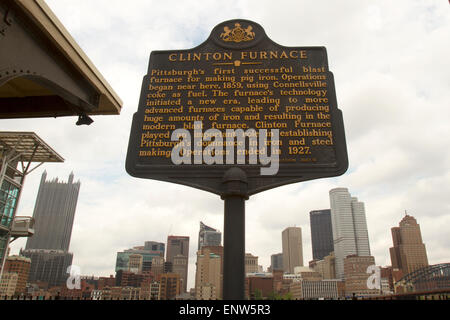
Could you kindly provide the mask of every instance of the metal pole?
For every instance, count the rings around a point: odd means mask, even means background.
[[[225,173],[223,181],[224,191],[221,197],[224,201],[224,255],[223,300],[244,300],[245,296],[245,200],[248,200],[247,189],[247,178],[245,172],[238,168],[232,168]]]

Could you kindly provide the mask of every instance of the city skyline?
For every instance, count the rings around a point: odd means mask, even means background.
[[[329,207],[328,190],[337,187],[346,187],[365,203],[371,250],[377,265],[390,265],[389,249],[392,245],[390,229],[397,225],[406,209],[420,224],[430,264],[449,261],[450,253],[448,195],[450,186],[448,109],[446,105],[449,100],[447,63],[450,46],[443,41],[449,29],[448,3],[423,3],[406,1],[378,4],[349,0],[345,4],[288,2],[285,7],[263,1],[258,6],[232,1],[228,6],[212,1],[205,4],[180,3],[176,8],[166,3],[151,4],[137,1],[125,11],[120,4],[104,1],[78,2],[47,0],[49,6],[124,101],[122,115],[115,117],[92,117],[95,122],[89,126],[76,127],[76,117],[37,119],[1,120],[2,130],[35,131],[66,159],[65,164],[45,165],[28,175],[19,204],[18,215],[31,216],[41,173],[45,170],[52,176],[67,176],[72,170],[83,183],[73,229],[71,248],[74,254],[73,263],[81,267],[82,274],[107,276],[113,272],[117,252],[148,240],[165,242],[169,234],[190,236],[188,288],[193,286],[199,220],[223,231],[223,201],[215,195],[183,186],[129,177],[125,172],[124,165],[132,114],[136,111],[142,78],[146,71],[151,50],[167,50],[191,48],[206,40],[212,28],[220,22],[237,17],[245,17],[261,24],[271,39],[285,46],[327,46],[330,67],[335,77],[338,106],[343,112],[350,166],[346,174],[338,178],[321,179],[277,188],[251,197],[246,206],[246,251],[259,257],[259,263],[266,268],[270,265],[270,255],[281,252],[281,241],[270,243],[271,239],[278,239],[284,227],[296,225],[303,229],[303,251],[305,264],[312,259],[308,212]],[[19,239],[11,244],[11,254],[17,253],[27,240]],[[91,13],[103,10],[104,14],[93,19]],[[333,29],[321,21],[333,21]],[[311,17],[321,14],[320,21]]]
[[[145,261],[143,264],[143,257],[145,252],[149,252],[158,248],[164,248],[165,244],[160,242],[150,241],[145,241],[145,246],[136,246],[131,249],[125,250],[125,252],[130,252],[132,255],[139,256],[141,261],[139,263],[141,269],[137,270],[133,270],[127,266],[126,268],[120,268],[121,271],[131,271],[132,273],[143,274],[145,266]],[[421,239],[420,227],[415,218],[409,215],[405,211],[405,215],[400,222],[400,227],[403,225],[410,226],[412,225],[413,230],[406,231],[408,235],[409,239],[414,239],[413,242],[421,243],[423,247],[423,243],[419,242],[423,239]],[[299,235],[301,239],[301,229],[296,227],[288,227],[282,231],[282,235],[288,232],[293,233],[297,232],[300,234],[294,236],[296,242]],[[167,237],[169,243],[174,240],[178,242],[183,242],[183,240],[189,241],[188,237],[171,235]],[[394,244],[403,241],[398,239],[398,235],[394,232],[398,227],[391,228]],[[366,265],[368,266],[374,264],[375,260],[373,256],[365,255],[360,256],[364,261],[370,258],[373,262]],[[380,267],[384,267],[399,268],[397,261],[389,266],[383,266],[375,263],[376,266]],[[257,271],[256,269],[251,271],[245,271],[252,273],[265,272],[269,272],[268,268],[272,266],[268,266],[267,268],[263,268],[263,270]],[[338,188],[338,190],[334,189],[330,191],[330,195],[333,191],[348,193],[348,190],[345,188]],[[180,279],[183,279],[183,270],[175,270],[171,272],[179,275]],[[196,258],[195,264],[197,265],[199,261],[199,255],[202,255],[203,249],[196,252]],[[258,257],[253,256],[251,253],[246,253],[246,262],[248,258],[254,258],[258,261]],[[116,261],[116,267],[115,271],[109,276],[117,277],[118,274],[117,263]],[[355,257],[359,256],[355,254],[351,253],[347,255],[346,254],[346,258]],[[180,246],[181,251],[183,251],[185,247],[182,243],[177,243],[177,246]],[[164,260],[163,251],[158,253],[160,258]],[[294,272],[284,271],[284,274],[288,274],[286,275],[297,273],[297,271]],[[216,247],[212,246],[207,246],[208,250],[212,248],[223,248],[222,246]],[[326,211],[331,211],[329,210],[313,210],[314,213]],[[301,270],[310,269],[311,271],[311,266],[309,267],[297,266],[304,269]],[[355,202],[358,202],[356,197],[351,197],[350,199]],[[335,280],[339,278],[336,273],[336,277],[330,278]],[[197,269],[195,273],[196,280],[198,276]],[[192,289],[197,287],[197,284],[192,287],[187,289]],[[54,252],[62,253],[64,251],[58,250]],[[102,277],[97,275],[91,275],[91,277],[98,277]],[[178,253],[173,257],[181,257]],[[183,281],[181,281],[180,284],[181,288],[183,285]],[[301,241],[300,248],[303,248],[302,244],[303,242]],[[40,251],[31,249],[31,254],[34,251]],[[283,258],[283,253],[278,254]],[[366,267],[364,267],[360,270],[366,270]],[[255,267],[259,265],[257,262],[254,266]],[[363,206],[363,203],[358,203],[358,204]],[[393,248],[389,248],[389,251],[393,250]],[[428,266],[427,262],[423,266]],[[44,250],[49,252],[52,250]],[[334,252],[330,252],[332,253],[334,258]],[[425,253],[425,260],[426,258],[426,251]],[[392,252],[391,254],[391,261],[392,259]],[[130,257],[130,264],[131,262],[131,255]],[[408,240],[409,243],[412,240]],[[179,249],[174,251],[180,251]],[[221,257],[214,254],[217,257]],[[318,260],[312,260],[313,262]],[[246,263],[246,269],[247,267],[247,261]],[[147,267],[147,273],[149,270]],[[14,255],[10,257],[15,257]],[[298,267],[293,267],[294,269]],[[211,288],[207,290],[212,290]],[[418,232],[418,235],[415,234]],[[292,231],[290,230],[295,229]]]
[[[158,242],[153,240],[147,241],[146,239],[145,244],[147,246],[154,244],[167,245],[171,239],[182,240],[186,240],[189,244],[189,236],[183,236],[171,234],[167,236],[167,242]],[[110,273],[107,272],[101,275],[96,274],[93,276],[103,276],[114,275],[117,271],[117,260],[115,263],[116,268],[112,267]],[[133,248],[124,249],[125,252],[129,251],[131,252],[135,251],[141,254],[139,250],[144,248],[144,246],[133,246]],[[300,229],[300,235],[302,255],[304,250],[304,244],[305,242],[302,235],[302,229]],[[271,257],[269,257],[269,265],[263,265],[263,271],[267,270],[271,265]],[[384,265],[377,262],[375,256],[375,261],[377,266],[390,266],[393,264],[389,263]],[[195,280],[193,286],[189,287],[191,279],[188,279],[187,292],[191,288],[195,288]],[[294,229],[297,227],[287,227],[283,230],[280,230],[280,237],[283,232],[289,229]],[[308,262],[313,260],[313,253],[311,253],[311,259],[303,261],[303,265],[308,264]],[[312,237],[308,238],[310,239],[306,239],[306,242],[312,245]],[[330,209],[326,209],[322,210],[313,210],[310,212],[326,211],[330,211]],[[402,222],[406,217],[410,217],[405,210]],[[351,197],[351,200],[359,203],[357,197]],[[391,247],[386,248],[388,253],[389,259],[391,259],[389,255]],[[334,188],[336,189],[340,189],[348,192],[348,188]],[[191,264],[193,262],[189,260],[193,257],[190,254],[188,263]],[[251,252],[252,249],[246,248],[246,252]],[[42,183],[42,179],[46,180],[45,179],[46,175],[43,175],[44,178],[41,177],[41,185]],[[57,182],[59,178],[55,178],[52,182]],[[197,260],[197,254],[198,250],[195,251],[196,257]],[[365,203],[360,203],[363,208]],[[280,247],[282,247],[282,241],[280,241]],[[393,226],[391,229],[399,228]],[[164,259],[167,259],[167,256],[165,254]],[[309,229],[311,228],[311,225],[308,225]],[[330,190],[330,194],[331,193],[334,189]],[[193,271],[189,270],[189,274]],[[195,270],[194,272],[194,280],[195,278]],[[194,265],[197,261],[195,259]],[[201,236],[198,233],[197,236]],[[182,247],[185,248],[184,244]],[[202,224],[204,222],[199,222]],[[369,252],[370,254],[370,247]],[[312,247],[311,245],[311,251]]]

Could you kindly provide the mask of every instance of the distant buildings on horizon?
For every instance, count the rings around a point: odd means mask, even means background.
[[[302,231],[301,227],[287,227],[281,233],[282,252],[271,255],[271,264],[266,273],[258,263],[258,257],[250,253],[245,254],[246,298],[255,298],[259,295],[271,298],[288,296],[295,299],[308,299],[321,297],[336,298],[352,295],[367,296],[391,293],[397,290],[394,285],[401,277],[428,265],[426,249],[422,241],[420,227],[415,218],[406,214],[398,226],[391,229],[393,246],[389,249],[392,265],[381,269],[380,289],[367,288],[368,266],[375,266],[375,258],[371,255],[364,204],[350,194],[347,188],[335,188],[329,191],[330,209],[312,210],[310,214],[311,241],[313,258],[308,267],[304,266]],[[86,278],[82,292],[91,290],[97,299],[120,297],[151,299],[173,299],[180,297],[210,300],[222,298],[223,282],[223,256],[222,235],[219,230],[200,222],[196,257],[195,286],[187,293],[189,257],[189,236],[168,235],[167,242],[146,241],[143,246],[137,246],[117,253],[115,276],[101,277],[95,281]],[[69,248],[80,182],[74,183],[72,172],[67,183],[61,182],[56,178],[46,182],[47,173],[43,172],[33,215],[36,220],[35,235],[28,239],[25,250],[21,250],[21,256],[11,256],[6,260],[4,276],[0,280],[0,295],[25,294],[25,283],[47,283],[48,287],[61,286],[64,293],[71,294],[63,288],[68,275],[67,267],[71,265],[73,256]]]

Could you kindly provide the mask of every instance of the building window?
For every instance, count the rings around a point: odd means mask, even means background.
[[[16,204],[17,198],[19,191],[18,187],[9,182],[5,179],[2,184],[0,190],[0,223],[7,228],[10,228],[12,221],[14,211]]]

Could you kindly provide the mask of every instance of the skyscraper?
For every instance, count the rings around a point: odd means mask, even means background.
[[[166,261],[172,263],[174,266],[175,258],[176,256],[178,261],[181,261],[180,257],[177,257],[178,255],[185,257],[185,262],[184,267],[185,271],[180,273],[180,279],[182,283],[182,292],[186,292],[187,288],[188,263],[189,253],[189,236],[168,236],[167,242],[167,246]]]
[[[331,209],[326,209],[324,210],[315,210],[310,212],[310,218],[311,236],[313,256],[313,260],[322,260],[326,256],[327,256],[334,251],[333,240],[333,236],[331,218]]]
[[[282,233],[282,242],[283,264],[284,272],[289,273],[294,273],[294,268],[298,266],[303,266],[303,260],[302,237],[302,232],[300,227],[287,227]]]
[[[283,254],[281,253],[277,253],[279,254],[275,254],[271,255],[271,269],[272,273],[274,270],[283,270]]]
[[[398,227],[394,227],[391,229],[394,247],[390,248],[390,252],[392,267],[395,268],[400,269],[404,275],[412,272],[418,269],[428,266],[428,260],[425,245],[422,241],[420,226],[414,217],[406,215],[400,222]]]
[[[27,240],[26,249],[21,253],[31,259],[31,264],[29,281],[45,281],[51,286],[55,286],[63,284],[66,280],[68,276],[67,269],[72,263],[73,255],[69,251],[70,242],[75,213],[80,186],[80,181],[74,183],[74,176],[71,172],[67,183],[61,182],[56,178],[51,181],[46,181],[47,174],[45,171],[42,175],[39,189],[33,215],[35,220],[35,235]]]
[[[204,247],[197,252],[197,266],[195,283],[196,295],[196,299],[200,300],[219,299],[222,297],[222,291],[221,256],[218,255],[212,252],[209,247]]]
[[[206,225],[202,222],[200,222],[200,228],[198,242],[198,250],[199,250],[204,246],[221,246],[221,234],[218,230],[213,228]]]
[[[187,283],[188,273],[187,275],[188,269],[188,256],[187,256],[179,254],[175,256],[174,255],[172,262],[172,272],[180,275],[181,286],[182,290],[185,290],[182,292],[187,292]]]
[[[335,258],[336,277],[340,279],[344,279],[344,260],[348,255],[365,256],[370,256],[370,250],[364,204],[355,197],[352,198],[347,188],[335,188],[330,191],[331,218],[332,224],[333,239]]]
[[[80,186],[80,182],[73,183],[74,176],[71,172],[67,183],[61,182],[56,178],[51,181],[46,181],[47,174],[46,170],[42,175],[33,215],[35,222],[34,228],[35,234],[27,240],[26,249],[38,249],[59,250],[68,251],[71,237],[75,213]]]

